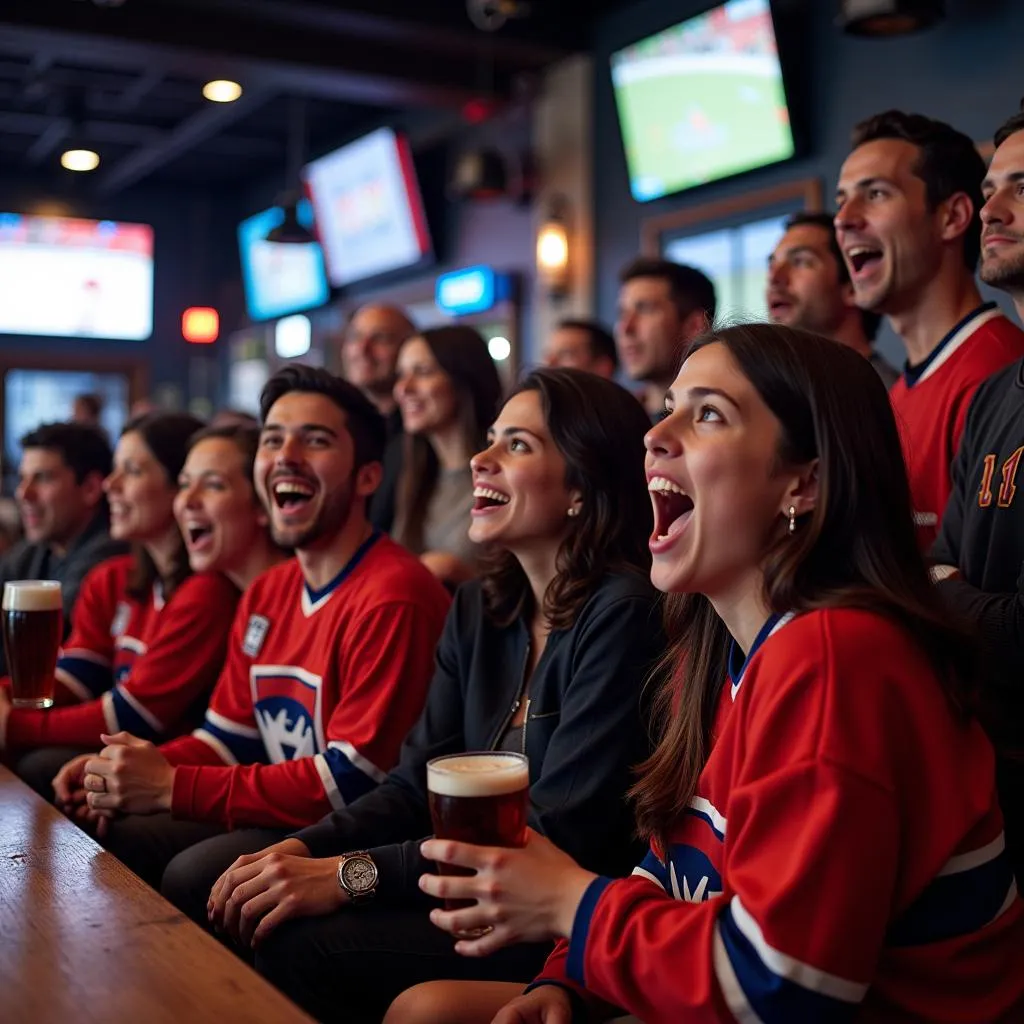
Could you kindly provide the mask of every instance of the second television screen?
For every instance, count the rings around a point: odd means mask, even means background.
[[[339,287],[386,272],[418,263],[431,250],[420,195],[406,142],[389,128],[382,128],[307,165],[304,173],[314,206],[317,225],[331,284]]]

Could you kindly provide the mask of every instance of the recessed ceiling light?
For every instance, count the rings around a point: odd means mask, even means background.
[[[99,164],[100,160],[99,155],[94,151],[86,149],[72,149],[62,153],[60,160],[61,165],[68,170],[78,172],[86,172],[94,170]]]
[[[207,100],[220,103],[228,103],[236,101],[241,95],[243,90],[239,83],[229,80],[213,80],[203,85],[202,94]]]

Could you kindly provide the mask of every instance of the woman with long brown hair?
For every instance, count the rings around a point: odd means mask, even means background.
[[[156,412],[129,421],[115,448],[113,470],[104,483],[110,507],[111,537],[132,544],[132,554],[101,561],[84,579],[72,631],[56,667],[55,707],[45,710],[14,708],[0,699],[0,747],[17,759],[17,770],[33,787],[49,796],[54,775],[73,756],[101,745],[101,735],[125,731],[150,739],[168,739],[198,724],[222,663],[239,590],[231,580],[217,572],[192,572],[186,542],[173,514],[179,476],[200,421],[186,413]]]
[[[492,1020],[497,1024],[560,1024],[630,1012],[648,1024],[688,1021],[1017,1021],[1024,1015],[1024,974],[1013,965],[1024,945],[1024,920],[1005,846],[994,780],[994,753],[976,716],[978,676],[972,639],[944,610],[915,545],[910,498],[895,424],[883,387],[867,361],[823,338],[772,324],[722,329],[693,344],[670,391],[667,417],[647,434],[647,477],[654,508],[652,581],[671,598],[669,677],[660,701],[661,740],[634,787],[639,825],[652,847],[631,878],[612,881],[582,869],[545,839],[532,834],[524,850],[498,851],[434,840],[423,845],[424,857],[476,870],[469,878],[423,877],[421,887],[433,896],[477,900],[468,910],[431,912],[444,930],[487,929],[483,937],[455,944],[467,957],[487,954],[510,941],[562,939],[535,985],[494,1016],[500,991],[444,987],[409,993],[394,1006],[387,1022]]]
[[[480,579],[460,586],[445,624],[425,711],[403,746],[400,763],[373,791],[286,841],[238,861],[187,912],[210,920],[246,945],[256,945],[258,968],[318,1019],[375,1024],[401,989],[436,976],[529,980],[550,952],[550,943],[524,944],[481,964],[455,957],[450,939],[432,926],[416,883],[426,866],[419,854],[419,839],[431,831],[425,766],[434,756],[498,749],[525,754],[529,760],[529,822],[596,871],[626,872],[639,851],[625,798],[632,766],[650,752],[649,732],[635,680],[652,668],[665,645],[655,593],[648,580],[651,509],[643,489],[642,439],[650,422],[636,399],[616,384],[579,371],[543,370],[529,375],[493,423],[487,445],[471,459],[475,493],[471,535],[493,551]],[[374,900],[350,899],[338,885],[338,867],[349,854],[378,879]]]
[[[479,548],[468,535],[473,500],[472,476],[469,459],[483,447],[487,430],[497,413],[501,396],[500,380],[484,339],[473,327],[457,325],[428,329],[406,340],[399,351],[394,395],[402,416],[405,439],[393,537],[420,557],[438,578],[455,585],[475,575]]]

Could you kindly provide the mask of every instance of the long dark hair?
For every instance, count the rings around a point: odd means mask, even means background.
[[[795,466],[819,459],[816,508],[798,519],[794,536],[784,533],[768,548],[763,563],[766,601],[774,613],[801,612],[834,607],[853,607],[873,611],[899,623],[925,651],[955,711],[965,717],[977,711],[978,649],[968,628],[953,618],[930,581],[915,539],[910,493],[895,421],[884,387],[867,360],[845,347],[808,332],[777,325],[748,324],[715,331],[696,340],[686,354],[720,341],[780,423],[779,466]],[[706,597],[698,594],[671,595],[666,602],[666,628],[671,644],[661,666],[665,680],[656,705],[662,735],[654,753],[639,769],[640,778],[633,790],[641,834],[661,839],[689,804],[707,757],[712,721],[726,675],[730,635]]]
[[[121,437],[129,433],[137,433],[156,460],[161,464],[171,485],[175,487],[189,448],[192,436],[203,427],[202,422],[190,414],[178,412],[153,412],[130,420],[123,429]],[[155,564],[143,545],[136,543],[132,545],[133,565],[128,581],[127,592],[139,601],[147,600],[155,583],[160,580],[163,600],[169,600],[178,587],[191,573],[184,542],[179,533],[170,573],[161,577]]]
[[[650,557],[647,545],[654,519],[646,490],[642,441],[651,424],[639,401],[619,385],[584,371],[568,369],[541,369],[528,374],[513,394],[535,390],[539,395],[546,425],[566,464],[565,486],[581,493],[580,510],[559,549],[556,561],[556,575],[545,591],[543,613],[550,629],[564,629],[570,627],[577,613],[604,575],[612,570],[650,573]],[[487,614],[499,625],[506,626],[526,610],[533,595],[521,563],[508,551],[493,551],[485,557],[482,583]]]
[[[496,416],[501,398],[501,383],[486,343],[478,331],[464,324],[425,330],[412,337],[424,340],[442,369],[452,382],[463,441],[468,452],[476,452],[484,446],[487,430]],[[407,434],[404,441],[403,466],[398,492],[400,534],[396,539],[411,550],[418,552],[423,548],[423,530],[429,504],[437,482],[439,462],[429,441],[425,437]]]

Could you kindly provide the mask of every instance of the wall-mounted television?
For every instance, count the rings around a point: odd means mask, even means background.
[[[796,153],[769,0],[728,0],[722,4],[614,53],[611,58],[613,85],[632,193],[637,201],[646,201],[788,159]]]
[[[341,287],[382,273],[418,264],[431,250],[422,201],[409,149],[405,139],[388,128],[381,128],[305,166],[304,178],[313,201],[318,232],[331,285]]]
[[[0,333],[128,340],[146,340],[152,333],[153,277],[153,231],[149,225],[59,217],[0,213]]]
[[[248,316],[253,320],[268,320],[315,307],[326,303],[330,294],[321,246],[315,242],[304,244],[267,242],[266,235],[284,220],[284,211],[279,207],[274,207],[243,220],[238,228],[242,272]],[[313,209],[308,199],[298,203],[298,221],[311,230],[314,224]]]

